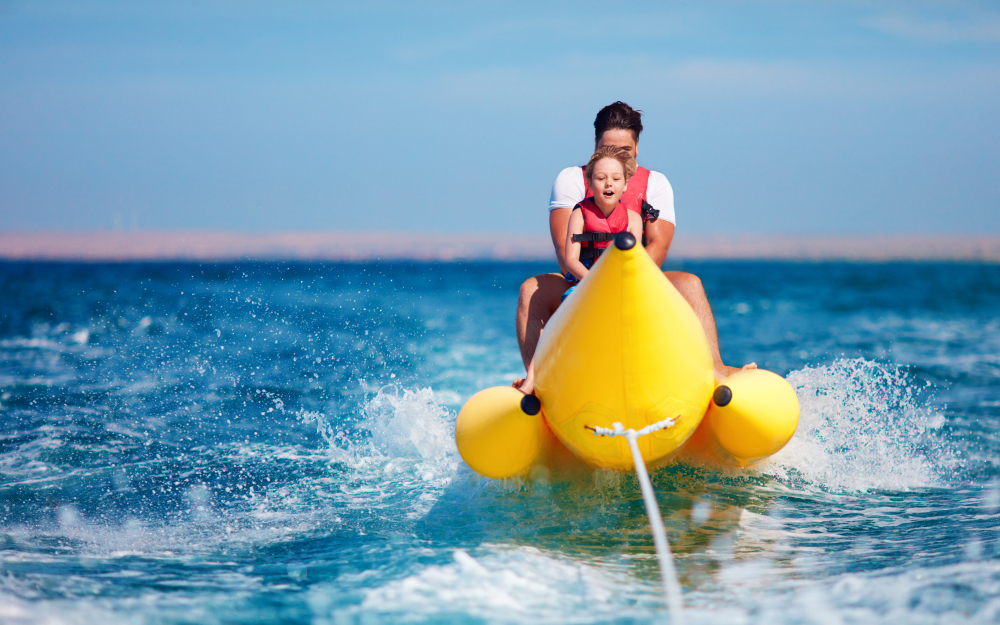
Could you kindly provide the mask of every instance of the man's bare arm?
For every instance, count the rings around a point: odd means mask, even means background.
[[[550,210],[549,215],[550,234],[557,258],[561,273],[565,274],[567,270],[565,259],[565,247],[568,223],[572,210],[571,208],[559,208]]]
[[[675,227],[673,223],[664,219],[660,219],[646,222],[646,241],[645,249],[655,263],[659,266],[665,261],[674,235]]]

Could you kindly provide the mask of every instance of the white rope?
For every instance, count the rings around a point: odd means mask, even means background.
[[[663,420],[649,425],[637,431],[633,430],[638,438],[653,432],[655,432],[673,426],[675,422],[675,418],[668,418]],[[621,423],[616,422],[612,424],[613,429],[605,428],[599,426],[591,427],[587,426],[587,428],[593,431],[596,435],[603,436],[627,436],[626,431]]]
[[[624,436],[629,444],[649,521],[659,565],[663,587],[668,600],[670,620],[673,625],[682,625],[684,621],[682,595],[665,528],[646,467],[637,443],[638,437],[672,426],[675,419],[668,418],[636,431],[632,429],[625,430],[622,424],[617,422],[613,423],[613,429],[598,427],[589,428],[598,436]]]

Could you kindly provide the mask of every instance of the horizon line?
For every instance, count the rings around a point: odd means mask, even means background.
[[[343,261],[388,260],[449,261],[477,260],[530,261],[555,260],[551,240],[547,235],[504,233],[420,233],[367,231],[250,233],[206,230],[82,231],[37,230],[0,232],[0,259],[11,261],[80,261],[84,262],[292,260]],[[915,234],[877,235],[755,235],[692,234],[675,237],[667,260],[787,260],[810,261],[967,261],[1000,262],[1000,235],[937,235]]]

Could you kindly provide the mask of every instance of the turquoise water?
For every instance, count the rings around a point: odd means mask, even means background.
[[[663,622],[667,617],[651,538],[635,476],[599,470],[568,483],[545,477],[497,482],[474,476],[456,454],[451,430],[457,409],[478,388],[508,383],[522,372],[512,328],[518,284],[546,264],[4,264],[0,266],[0,617],[3,623],[540,623]],[[788,377],[803,404],[801,427],[789,446],[766,464],[744,474],[721,472],[682,460],[652,473],[681,578],[689,623],[975,623],[1000,621],[1000,269],[997,265],[690,263],[710,293],[727,362],[753,361]]]

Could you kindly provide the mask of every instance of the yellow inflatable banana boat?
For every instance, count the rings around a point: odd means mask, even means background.
[[[590,465],[619,469],[634,467],[628,441],[622,437],[596,435],[599,431],[648,429],[649,434],[637,440],[644,459],[651,464],[667,461],[682,448],[741,467],[771,456],[787,443],[798,425],[799,407],[795,393],[784,379],[763,369],[740,371],[717,386],[710,351],[701,325],[691,308],[630,234],[622,233],[547,323],[535,355],[535,395],[526,396],[509,386],[484,389],[468,400],[457,418],[455,433],[458,450],[472,469],[489,478],[504,478],[523,473],[540,461],[557,441]]]

